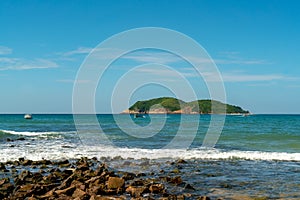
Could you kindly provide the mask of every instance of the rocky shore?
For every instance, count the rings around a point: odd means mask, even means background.
[[[138,200],[155,199],[196,199],[207,200],[212,199],[206,196],[198,196],[193,194],[194,188],[191,184],[184,182],[180,176],[175,172],[171,175],[162,176],[159,174],[152,173],[151,176],[144,173],[135,173],[113,170],[104,162],[100,161],[96,158],[85,158],[70,160],[66,160],[52,161],[48,160],[34,161],[21,158],[19,160],[0,163],[0,199],[10,199],[14,200],[21,199],[33,200],[38,199],[70,199],[85,200],[134,199]],[[185,165],[185,160],[177,160],[173,165]],[[172,187],[172,193],[168,190]]]

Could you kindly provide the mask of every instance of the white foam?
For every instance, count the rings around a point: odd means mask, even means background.
[[[194,149],[190,150],[178,149],[150,149],[128,148],[119,148],[111,146],[91,146],[75,145],[70,143],[52,142],[47,141],[47,142],[21,146],[17,148],[13,148],[1,146],[1,150],[0,161],[15,160],[21,157],[33,160],[49,159],[53,160],[58,159],[66,159],[79,158],[83,156],[92,157],[111,157],[111,158],[119,156],[125,159],[129,158],[140,159],[144,158],[153,159],[177,159],[181,158],[186,160],[193,159],[223,160],[233,160],[231,159],[240,160],[265,160],[269,161],[273,160],[284,161],[300,161],[300,153],[274,152],[250,151],[237,151],[239,150],[224,151],[216,149]],[[63,148],[64,144],[66,146],[70,146],[73,148]]]
[[[58,134],[67,133],[65,132],[20,132],[8,130],[0,130],[2,132],[14,135],[32,136],[46,135],[51,134]]]

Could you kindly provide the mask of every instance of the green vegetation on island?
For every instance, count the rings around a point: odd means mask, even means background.
[[[181,100],[171,97],[161,97],[143,101],[138,101],[134,104],[126,111],[123,113],[165,113],[197,114],[249,114],[249,111],[243,110],[241,107],[233,105],[225,104],[221,102],[214,100],[200,100],[189,102],[185,102]]]

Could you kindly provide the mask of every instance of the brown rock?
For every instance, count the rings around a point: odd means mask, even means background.
[[[0,180],[0,186],[1,186],[6,183],[9,183],[10,179],[8,178],[4,178]]]
[[[162,184],[153,184],[151,185],[150,185],[149,189],[151,193],[154,193],[158,194],[159,193],[163,193],[164,191],[164,185]]]
[[[55,190],[50,190],[52,191],[48,191],[46,194],[39,196],[39,199],[49,199],[50,197],[54,197],[52,198],[57,197],[57,194],[53,191]]]
[[[73,186],[74,186],[79,189],[84,191],[86,189],[86,185],[83,183],[79,181],[75,180],[73,180],[71,184]]]
[[[77,188],[73,193],[72,196],[73,198],[88,199],[89,199],[90,196],[84,191],[80,189]]]
[[[69,196],[71,196],[75,190],[77,188],[75,186],[71,186],[65,189],[59,190],[57,190],[54,192],[58,195],[62,195],[63,194]]]
[[[98,195],[105,194],[105,186],[103,183],[102,185],[96,186],[91,186],[87,191],[89,195],[93,196]]]
[[[145,192],[147,188],[145,187],[139,187],[129,186],[126,190],[127,194],[128,193],[133,197],[138,198],[136,197],[141,197],[141,195]]]
[[[123,178],[115,177],[109,177],[108,181],[107,182],[107,188],[109,189],[113,189],[124,188],[125,184],[125,180]]]
[[[176,177],[170,179],[170,181],[167,181],[174,184],[178,184],[177,185],[182,183],[183,182],[180,176],[176,176]]]
[[[206,196],[202,196],[198,198],[196,199],[198,200],[210,200],[210,197]]]
[[[182,159],[180,159],[176,161],[178,162],[176,163],[181,164],[186,164],[188,162]]]

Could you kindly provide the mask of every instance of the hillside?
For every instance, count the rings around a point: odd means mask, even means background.
[[[213,100],[200,100],[189,102],[185,102],[181,100],[171,97],[163,97],[142,101],[138,101],[134,104],[127,110],[126,110],[121,113],[148,113],[157,114],[161,113],[180,114],[234,114],[246,114],[250,111],[243,110],[241,107],[233,105],[225,104],[221,102]],[[212,105],[214,106],[212,111]]]

